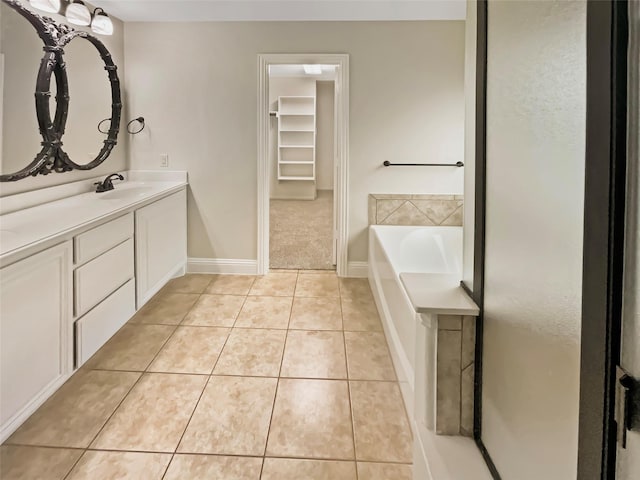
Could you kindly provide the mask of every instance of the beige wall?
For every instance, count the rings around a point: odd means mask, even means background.
[[[332,81],[319,81],[316,88],[317,92],[317,136],[316,165],[317,188],[320,190],[333,190],[334,184],[334,102],[335,98],[334,93],[335,83]]]
[[[126,80],[131,116],[144,115],[148,122],[144,133],[130,139],[132,168],[158,168],[160,154],[169,153],[170,168],[188,170],[190,178],[189,217],[189,257],[256,259],[257,81],[257,54],[262,53],[350,53],[350,229],[349,260],[367,260],[367,194],[372,193],[462,193],[463,171],[452,167],[382,169],[383,160],[413,162],[462,160],[463,152],[464,101],[463,97],[464,29],[463,21],[435,21],[431,22],[343,22],[126,23]]]
[[[6,60],[3,90],[3,132],[2,173],[9,173],[19,165],[26,166],[41,149],[33,98],[35,82],[42,51],[42,43],[33,27],[2,3],[0,44]],[[67,132],[63,138],[66,150],[75,162],[88,163],[90,153],[96,154],[102,146],[102,140],[97,133],[97,116],[108,117],[110,113],[110,96],[101,101],[97,100],[100,95],[110,93],[106,74],[97,63],[101,61],[96,49],[87,45],[73,45],[83,39],[77,39],[64,50],[69,54],[65,58],[69,70],[70,94],[70,110],[66,128]],[[0,196],[76,181],[127,169],[127,134],[123,131],[126,117],[126,106],[123,110],[123,122],[118,142],[111,155],[102,165],[93,170],[50,174],[46,176],[31,177],[15,182],[0,183]],[[123,87],[124,85],[124,31],[122,22],[112,17],[114,28],[114,36],[98,36],[111,52]],[[103,81],[94,91],[88,86],[97,81]],[[59,21],[64,21],[64,16],[50,15]],[[95,111],[102,103],[107,107]]]
[[[316,198],[316,183],[309,181],[278,181],[277,175],[278,143],[278,120],[274,117],[270,117],[269,159],[270,171],[270,199],[304,199],[311,200]],[[269,82],[269,111],[278,111],[278,97],[283,96],[316,96],[316,81],[310,78],[296,77],[270,77]]]
[[[463,254],[463,281],[472,291],[474,287],[473,276],[474,257],[475,211],[475,144],[476,87],[477,0],[467,0],[467,7],[465,27],[465,66],[464,77],[465,109],[464,158],[465,166],[464,189],[465,202],[464,209]]]
[[[576,477],[578,423],[584,169],[585,115],[585,59],[586,3],[563,1],[495,1],[488,5],[487,163],[485,309],[482,416],[483,440],[503,480],[568,480]]]

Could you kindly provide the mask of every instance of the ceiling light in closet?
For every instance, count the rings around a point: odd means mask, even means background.
[[[322,74],[322,66],[320,65],[305,65],[307,64],[303,65],[303,66],[305,74],[310,75],[318,75]]]

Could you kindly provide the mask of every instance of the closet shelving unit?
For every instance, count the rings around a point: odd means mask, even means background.
[[[277,172],[278,180],[305,181],[316,181],[316,100],[315,96],[279,96],[278,101],[278,151]]]

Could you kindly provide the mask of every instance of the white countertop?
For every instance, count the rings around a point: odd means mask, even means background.
[[[478,316],[479,308],[460,285],[460,276],[456,274],[405,273],[401,273],[400,278],[413,306],[418,313],[428,313]]]
[[[0,266],[4,266],[81,232],[118,216],[134,210],[184,188],[187,184],[186,174],[172,179],[159,179],[155,181],[138,179],[134,181],[114,182],[114,190],[102,193],[89,192],[79,194],[8,213],[0,216]],[[141,178],[138,174],[133,178]]]

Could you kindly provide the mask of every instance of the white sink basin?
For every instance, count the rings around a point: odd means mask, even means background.
[[[133,186],[129,187],[125,186],[121,186],[121,188],[116,188],[110,191],[98,194],[98,198],[105,200],[128,199],[133,199],[141,197],[146,195],[150,193],[153,187],[149,186],[140,186]]]

